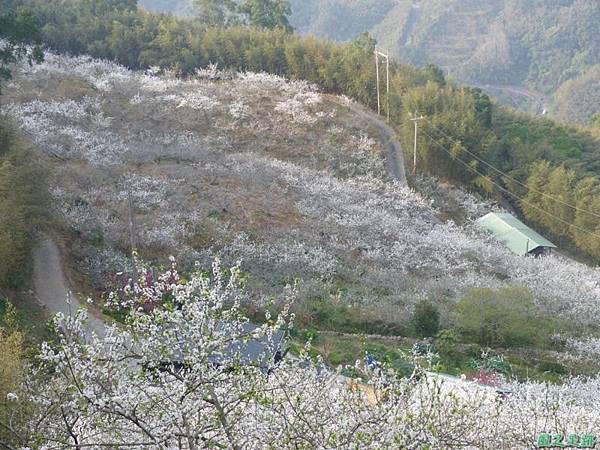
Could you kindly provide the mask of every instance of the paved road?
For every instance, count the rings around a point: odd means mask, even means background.
[[[74,314],[82,305],[78,298],[69,291],[63,274],[60,253],[56,245],[51,239],[44,237],[38,244],[34,251],[34,272],[33,276],[34,282],[34,288],[39,302],[43,305],[53,314],[60,312],[66,315]],[[88,324],[90,331],[94,331],[100,336],[104,335],[105,326],[101,320],[91,315],[91,312]],[[70,295],[70,305],[67,301]]]
[[[366,110],[360,105],[354,102],[349,105],[342,105],[348,107],[354,112],[378,129],[383,139],[387,154],[386,160],[389,175],[403,185],[407,185],[404,162],[403,150],[400,144],[396,139],[396,131],[375,114]],[[334,101],[341,105],[337,98],[333,97]]]

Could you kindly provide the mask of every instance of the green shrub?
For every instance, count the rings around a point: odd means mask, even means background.
[[[443,330],[438,333],[436,341],[436,346],[439,351],[441,355],[454,356],[457,352],[457,347],[459,340],[457,335],[454,330]]]
[[[328,356],[328,362],[334,366],[343,365],[353,365],[357,358],[357,355],[354,346],[350,343],[341,341],[335,343],[332,350]]]
[[[563,365],[557,362],[553,361],[541,360],[543,361],[539,361],[536,367],[539,371],[546,372],[557,375],[564,375],[568,374],[567,368]]]
[[[402,335],[405,331],[402,325],[394,322],[385,321],[371,310],[364,308],[350,307],[345,303],[333,297],[322,298],[317,297],[305,301],[297,305],[295,311],[299,326],[306,328],[352,333],[376,334],[389,335]]]
[[[429,302],[423,300],[416,305],[412,317],[412,321],[416,334],[421,337],[431,337],[437,335],[439,328],[439,312],[436,306]]]
[[[544,320],[535,309],[532,297],[528,290],[521,288],[507,288],[496,290],[484,288],[470,290],[466,296],[458,303],[456,310],[457,314],[456,325],[464,337],[485,346],[503,346],[510,347],[530,344],[544,338],[547,332],[539,323]]]
[[[503,356],[499,355],[494,355],[484,352],[476,358],[473,358],[470,363],[471,368],[476,371],[482,371],[487,372],[500,373],[506,375],[510,375],[512,372],[512,368],[509,362],[506,361]]]

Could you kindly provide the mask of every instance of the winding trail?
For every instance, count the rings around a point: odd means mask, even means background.
[[[62,264],[58,248],[54,241],[44,236],[40,241],[35,249],[33,254],[34,264],[34,273],[33,275],[34,287],[38,301],[44,306],[53,314],[62,313],[68,316],[74,313],[83,306],[77,297],[71,293],[67,287],[62,268]],[[97,318],[90,312],[88,320],[88,325],[89,331],[94,331],[100,336],[104,336],[105,328],[103,321]],[[70,297],[70,303],[67,301]]]
[[[403,186],[407,186],[406,173],[405,174],[404,155],[401,144],[396,139],[396,133],[394,129],[381,120],[371,114],[364,117],[377,128],[378,128],[384,140],[384,144],[387,150],[387,166],[389,175]]]
[[[368,122],[379,131],[383,139],[386,150],[386,162],[389,176],[402,185],[407,187],[403,150],[401,145],[396,138],[397,132],[383,120],[373,113],[367,110],[359,104],[353,102],[349,105],[343,104],[334,96],[333,100],[340,105],[348,108],[358,115],[364,120]]]

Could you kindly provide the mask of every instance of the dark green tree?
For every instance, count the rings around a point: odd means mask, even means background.
[[[288,31],[294,31],[289,22],[289,17],[292,11],[289,0],[245,0],[240,8],[240,12],[246,16],[249,24],[254,27],[271,29],[280,28],[284,29]]]
[[[33,11],[27,8],[20,8],[15,11],[10,11],[0,15],[0,39],[4,40],[4,44],[0,48],[0,91],[2,82],[11,78],[11,73],[10,66],[25,58],[29,63],[40,62],[43,60],[43,54],[41,46],[41,37],[39,21]]]
[[[527,190],[527,194],[521,202],[521,208],[526,218],[538,224],[543,225],[547,224],[547,216],[542,208],[547,188],[547,183],[552,171],[550,164],[546,161],[537,161],[531,168],[526,182]]]
[[[210,27],[236,25],[239,21],[239,17],[237,13],[238,6],[236,0],[194,0],[194,6],[197,12],[197,19],[204,25]]]
[[[577,183],[574,192],[574,199],[576,208],[575,217],[571,231],[571,235],[576,244],[581,248],[585,249],[592,255],[596,257],[600,257],[600,241],[594,236],[599,234],[600,226],[599,215],[600,217],[600,185],[597,179],[593,177],[585,177]]]
[[[545,326],[549,321],[540,317],[540,313],[536,310],[532,294],[526,289],[513,287],[496,290],[484,288],[471,289],[457,305],[456,310],[456,324],[457,328],[465,338],[486,346],[513,346],[526,345],[546,338],[548,330]]]
[[[438,309],[431,302],[422,300],[416,305],[413,314],[412,321],[417,335],[421,337],[431,337],[436,335],[439,330],[439,322],[440,318]]]
[[[445,76],[443,70],[438,66],[434,64],[428,64],[422,69],[428,79],[434,82],[440,86],[446,86],[446,81]]]
[[[477,117],[485,127],[492,127],[492,103],[490,97],[486,94],[479,88],[467,88],[467,92],[468,92],[472,95],[474,100]]]
[[[575,204],[574,197],[574,186],[576,178],[575,172],[561,165],[553,170],[546,182],[546,191],[547,195],[542,199],[542,208],[547,212],[544,216],[544,220],[546,227],[556,235],[562,237],[568,236],[571,228],[569,224],[572,224],[575,218],[575,210],[571,205]]]

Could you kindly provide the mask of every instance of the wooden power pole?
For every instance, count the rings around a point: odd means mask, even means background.
[[[128,189],[127,193],[128,195],[128,210],[130,242],[131,255],[134,256],[136,250],[135,229],[135,222],[134,209],[133,200],[131,195],[131,191]]]
[[[133,277],[134,283],[139,283],[139,276],[137,262],[136,234],[135,217],[135,210],[134,203],[129,186],[127,190],[128,200],[129,231],[130,237],[131,256],[133,264]]]
[[[386,66],[386,99],[387,121],[389,124],[390,120],[389,96],[390,90],[389,67],[389,52],[384,53],[376,49],[374,53],[375,53],[376,70],[377,90],[377,95],[378,115],[382,114],[381,113],[380,86],[379,65],[379,57],[385,58]]]
[[[413,166],[413,170],[412,174],[416,176],[417,158],[417,145],[418,127],[418,123],[419,121],[424,119],[424,117],[422,116],[418,117],[414,114],[412,119],[410,119],[414,124],[414,147]]]

